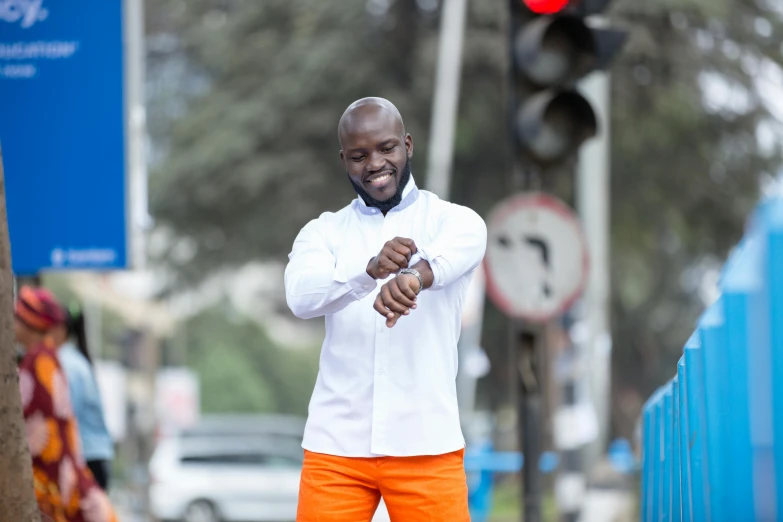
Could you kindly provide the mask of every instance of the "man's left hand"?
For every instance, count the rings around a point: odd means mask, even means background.
[[[399,318],[403,315],[409,315],[411,309],[416,309],[416,296],[420,289],[418,280],[415,276],[408,274],[402,274],[392,279],[383,285],[378,295],[375,300],[373,307],[377,312],[386,318],[386,326],[390,328],[394,326]]]

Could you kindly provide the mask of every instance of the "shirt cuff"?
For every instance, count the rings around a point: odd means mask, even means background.
[[[342,266],[335,269],[335,280],[339,282],[348,284],[351,289],[356,293],[359,299],[364,297],[374,290],[377,286],[377,281],[370,276],[366,270],[370,259],[365,261],[359,260],[346,263]]]
[[[439,263],[437,261],[439,254],[436,249],[417,247],[417,256],[421,256],[419,258],[428,262],[433,273],[433,283],[430,288],[432,289],[436,289],[440,287],[444,278],[443,270],[443,266]]]

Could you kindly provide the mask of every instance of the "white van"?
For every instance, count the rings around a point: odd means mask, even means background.
[[[301,438],[264,432],[255,433],[208,432],[180,434],[163,439],[159,442],[149,464],[150,482],[149,497],[151,513],[157,520],[177,522],[290,522],[295,521],[302,460]]]

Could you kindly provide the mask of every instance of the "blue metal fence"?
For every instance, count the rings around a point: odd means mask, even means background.
[[[783,521],[783,505],[779,507],[777,499],[783,499],[783,198],[772,198],[759,205],[752,217],[745,236],[726,263],[719,283],[721,295],[702,315],[693,334],[685,346],[674,377],[651,396],[643,407],[641,495],[641,521],[646,522],[698,522]]]

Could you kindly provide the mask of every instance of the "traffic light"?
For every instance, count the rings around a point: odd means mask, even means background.
[[[510,34],[512,90],[512,128],[519,154],[528,166],[544,171],[571,158],[582,143],[598,133],[596,116],[590,104],[575,88],[575,84],[590,72],[606,68],[624,44],[627,32],[615,29],[590,27],[586,21],[587,16],[601,14],[610,0],[509,0],[511,8],[511,29]]]

